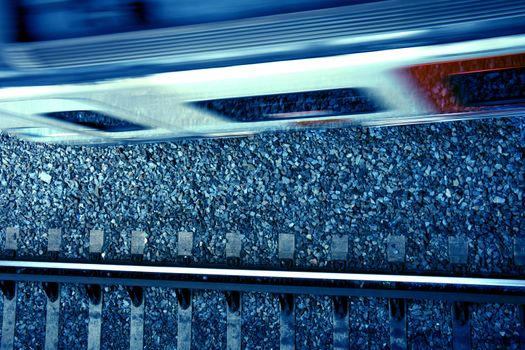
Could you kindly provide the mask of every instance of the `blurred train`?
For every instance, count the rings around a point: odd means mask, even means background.
[[[523,115],[525,97],[525,1],[521,0],[205,0],[198,1],[182,0],[0,0],[0,130],[23,139],[40,142],[79,144],[112,144],[169,140],[176,138],[235,136],[267,131],[352,125],[393,125],[477,118]]]

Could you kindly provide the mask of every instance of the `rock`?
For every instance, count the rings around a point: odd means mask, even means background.
[[[49,184],[51,182],[52,178],[48,173],[44,172],[40,172],[39,175],[38,174],[40,180]]]
[[[497,204],[501,204],[505,203],[505,198],[499,196],[495,196],[492,201]]]

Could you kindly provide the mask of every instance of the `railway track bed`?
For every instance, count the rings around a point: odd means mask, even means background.
[[[522,254],[517,243],[523,238],[523,121],[518,118],[391,128],[373,128],[265,135],[244,139],[187,141],[180,143],[126,146],[111,148],[74,148],[63,146],[37,145],[3,137],[0,152],[2,170],[0,174],[2,212],[0,226],[3,262],[102,264],[103,270],[107,265],[201,267],[248,270],[332,272],[391,275],[495,278],[522,281]],[[459,338],[453,319],[454,299],[390,295],[391,290],[402,290],[399,280],[394,289],[392,283],[369,284],[376,296],[347,292],[348,320],[341,323],[350,348],[389,348],[391,343],[391,299],[405,299],[406,347],[417,349],[453,349],[455,339],[468,339],[473,349],[520,349],[522,303],[500,297],[520,297],[519,290],[507,295],[505,290],[473,300],[466,298],[470,336]],[[6,266],[1,273],[11,273],[16,286],[13,348],[45,348],[49,298],[43,286],[42,277],[58,281],[57,345],[65,349],[86,348],[91,334],[89,327],[91,300],[85,284],[78,284],[67,276],[100,277],[100,273],[48,269]],[[284,291],[295,283],[283,279],[273,291],[262,289],[275,281],[265,281],[240,292],[241,349],[278,349],[281,344],[281,294],[293,294],[293,337],[295,348],[333,349],[334,345],[335,292]],[[132,284],[143,289],[143,333],[142,344],[147,349],[178,348],[179,330],[180,280],[200,279],[177,273]],[[228,346],[228,288],[217,289],[217,283],[205,286],[187,285],[192,304],[190,347],[222,350]],[[125,284],[112,279],[119,276],[113,272],[106,281],[99,281],[101,293],[100,339],[97,344],[103,349],[130,348],[131,340],[133,300]],[[240,260],[227,259],[235,254],[229,232],[242,233]],[[184,254],[179,254],[181,229],[194,233]],[[294,244],[279,245],[281,234],[293,234]],[[91,240],[94,227],[103,230],[104,241]],[[200,282],[218,282],[210,273],[202,273]],[[368,288],[355,281],[348,284],[361,293]],[[133,244],[143,229],[148,242]],[[4,314],[9,314],[5,296],[0,302]],[[161,280],[172,280],[171,285],[158,286]],[[440,292],[444,286],[426,285]]]
[[[16,228],[9,228],[7,232],[11,258],[0,261],[3,302],[2,348],[10,348],[27,335],[18,329],[17,311],[34,306],[33,321],[21,323],[25,330],[32,330],[36,347],[56,348],[65,346],[59,331],[72,328],[79,332],[78,347],[99,348],[114,346],[138,349],[170,345],[182,349],[206,347],[236,349],[250,347],[252,335],[267,343],[254,346],[261,348],[309,348],[312,344],[325,348],[341,349],[358,346],[365,340],[370,347],[419,348],[433,344],[436,336],[442,337],[438,344],[448,344],[457,349],[467,349],[491,338],[471,332],[471,323],[477,324],[506,318],[509,324],[488,325],[503,334],[509,333],[498,346],[516,348],[523,346],[525,327],[524,323],[525,287],[521,265],[523,261],[523,240],[515,239],[516,274],[506,276],[461,276],[465,263],[455,241],[448,246],[453,269],[449,274],[427,275],[403,272],[404,239],[390,238],[386,253],[392,268],[392,273],[352,273],[347,271],[345,251],[340,238],[334,239],[329,268],[306,271],[294,268],[295,238],[288,234],[279,235],[279,257],[281,269],[263,269],[241,268],[239,235],[229,234],[226,250],[228,264],[224,267],[191,266],[192,234],[185,232],[178,233],[177,266],[143,263],[145,236],[143,231],[133,231],[131,246],[133,253],[127,263],[101,262],[103,231],[91,230],[90,261],[57,261],[61,240],[56,229],[50,230],[46,260],[16,259]],[[120,323],[106,325],[105,321],[111,313],[120,314]],[[66,313],[77,315],[76,324],[65,324]],[[312,323],[312,313],[318,322],[316,331],[303,327]],[[268,302],[273,307],[260,313]],[[502,315],[492,315],[496,308]],[[40,332],[44,339],[35,339]],[[440,318],[442,323],[431,323]]]

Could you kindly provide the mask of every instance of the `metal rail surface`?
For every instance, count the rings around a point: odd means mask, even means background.
[[[473,277],[402,274],[353,273],[342,272],[213,268],[200,267],[140,265],[74,262],[27,261],[16,260],[0,260],[0,280],[69,283],[120,285],[147,287],[152,286],[179,288],[208,289],[238,291],[251,291],[279,293],[302,293],[328,295],[365,296],[372,297],[394,295],[401,298],[414,299],[423,298],[479,302],[483,301],[525,303],[525,280],[521,278]]]
[[[57,332],[60,309],[59,304],[60,284],[84,284],[90,300],[88,343],[95,349],[102,347],[100,334],[103,291],[102,285],[125,286],[131,298],[130,349],[143,349],[145,308],[145,288],[152,287],[172,288],[176,290],[178,303],[178,348],[191,349],[192,307],[192,294],[198,290],[211,290],[225,293],[227,305],[227,345],[229,349],[241,349],[242,312],[241,308],[242,292],[271,293],[278,298],[280,306],[280,349],[295,349],[295,295],[311,295],[330,296],[333,301],[333,349],[347,348],[350,337],[348,297],[386,298],[389,304],[390,320],[390,346],[394,349],[407,349],[407,305],[413,300],[437,300],[451,303],[454,348],[470,348],[469,303],[494,303],[517,304],[522,310],[525,303],[525,281],[522,277],[509,278],[437,276],[309,271],[240,269],[236,268],[207,268],[197,267],[109,264],[77,262],[65,262],[0,260],[0,285],[4,294],[4,310],[12,313],[4,316],[4,333],[11,344],[14,313],[10,311],[16,303],[16,282],[41,282],[47,297],[46,336],[46,348],[57,348],[59,336]]]
[[[393,282],[412,284],[433,284],[467,286],[482,286],[518,288],[525,289],[525,279],[516,279],[473,277],[436,276],[414,275],[377,274],[367,273],[346,273],[314,271],[289,271],[221,268],[168,266],[104,264],[69,262],[25,261],[16,260],[12,261],[0,260],[0,268],[34,269],[39,270],[47,269],[93,273],[94,272],[113,272],[133,274],[158,274],[178,277],[183,276],[192,276],[206,279],[211,276],[274,279],[283,278],[291,281],[308,280],[315,282],[327,281],[364,282],[395,283]]]
[[[475,74],[522,74],[525,63],[525,5],[518,1],[386,1],[311,2],[291,1],[299,7],[280,11],[276,2],[268,1],[259,14],[232,1],[251,15],[240,18],[230,18],[227,11],[209,4],[209,18],[189,10],[185,19],[162,20],[152,15],[158,22],[93,33],[86,28],[68,33],[52,27],[57,6],[44,5],[27,12],[34,16],[34,27],[22,26],[25,17],[4,21],[2,55],[0,66],[0,130],[30,141],[81,144],[111,144],[168,140],[176,138],[239,136],[268,131],[355,125],[381,126],[523,115],[525,98],[522,87],[510,84],[510,78],[502,78],[502,84],[508,84],[506,95],[493,101],[490,91],[494,85],[476,86],[479,91],[490,90],[485,99],[472,102],[469,82],[480,78]],[[160,1],[150,12],[175,16],[167,2]],[[80,26],[85,15],[90,21],[97,16],[85,8],[83,14],[73,13]],[[16,35],[15,27],[36,32],[21,37]],[[9,14],[10,5],[4,4],[4,14]]]

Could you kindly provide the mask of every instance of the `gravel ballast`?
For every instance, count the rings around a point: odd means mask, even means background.
[[[389,345],[389,318],[388,303],[386,299],[350,298],[349,307],[349,327],[350,331],[349,342],[349,347],[353,349],[363,348],[374,349],[383,349]]]
[[[60,349],[83,349],[85,344],[87,344],[88,334],[89,301],[84,286],[77,285],[63,284],[61,287],[60,311],[59,346]]]
[[[17,305],[16,320],[14,344],[14,348],[19,349],[25,348],[32,349],[40,349],[44,348],[45,336],[46,300],[46,294],[38,283],[28,283],[19,283],[17,287]]]
[[[274,350],[279,349],[279,302],[276,296],[265,293],[254,293],[250,292],[242,295],[242,341],[241,345],[243,349],[270,349]]]
[[[145,291],[145,307],[144,330],[144,349],[174,348],[177,348],[177,311],[178,307],[175,290],[171,289],[157,288],[147,288]]]
[[[408,304],[407,334],[407,338],[413,349],[452,349],[452,344],[451,339],[452,335],[451,312],[451,307],[448,303],[437,301],[421,301]]]
[[[472,348],[477,349],[519,349],[519,330],[520,326],[518,320],[518,306],[512,305],[485,304],[487,305],[476,305],[472,308],[471,325],[473,329],[472,336]]]
[[[301,349],[315,348],[316,349],[328,349],[332,348],[333,341],[332,332],[333,328],[332,323],[333,312],[332,311],[332,300],[328,297],[298,295],[295,301],[295,309],[296,331],[295,340],[296,348]]]
[[[169,143],[106,147],[71,147],[27,143],[4,136],[0,136],[0,230],[3,244],[7,226],[20,226],[19,256],[45,256],[47,244],[47,230],[56,226],[63,230],[61,258],[88,258],[89,229],[97,228],[105,231],[104,260],[130,260],[131,230],[145,230],[147,238],[144,260],[176,262],[177,231],[194,232],[193,264],[225,262],[226,232],[237,232],[243,235],[242,262],[245,266],[266,265],[278,266],[278,233],[294,233],[296,238],[296,266],[314,268],[326,265],[329,260],[331,236],[335,234],[349,234],[349,268],[358,271],[391,270],[386,258],[386,238],[390,235],[405,235],[407,239],[407,271],[451,271],[447,253],[448,236],[465,235],[469,242],[469,272],[512,272],[515,268],[512,255],[512,238],[524,234],[525,123],[520,118],[383,128],[355,128],[259,135],[242,139],[197,140]],[[251,294],[243,296],[243,309],[250,310],[245,322],[250,336],[243,335],[243,346],[255,349],[262,342],[270,348],[278,348],[278,304],[273,296]],[[388,330],[382,328],[388,319],[387,302],[371,299],[351,299],[351,333],[360,335],[351,341],[355,347],[381,348],[388,343]],[[225,303],[223,295],[204,291],[194,302],[195,344],[225,347]],[[125,289],[112,288],[104,296],[103,346],[115,348],[127,347],[129,331],[129,297]],[[429,305],[416,303],[412,324],[422,323],[412,336],[415,340],[423,334],[432,334],[434,348],[447,348],[451,341],[447,330],[433,330],[434,322],[443,322],[437,310],[428,324],[416,320],[428,311]],[[313,298],[306,303],[299,316],[307,329],[326,329],[326,324],[317,319],[319,312],[330,316],[331,303]],[[31,337],[17,333],[19,347],[37,347],[43,317],[39,307],[24,310],[19,322],[38,323]],[[153,312],[163,313],[176,303],[172,292],[162,291],[150,307]],[[151,347],[174,344],[174,337],[146,333],[145,344]],[[492,315],[489,322],[507,323],[508,316],[499,305],[487,305]],[[156,330],[168,324],[176,328],[176,314],[157,323],[147,320]],[[75,322],[78,314],[71,312],[62,322]],[[39,303],[46,300],[42,292],[32,290]],[[327,335],[318,346],[324,349],[332,340]],[[315,337],[305,333],[300,337],[300,344]],[[479,327],[492,327],[488,324],[472,323]],[[78,308],[86,307],[80,299]]]
[[[121,286],[112,286],[103,288],[104,292],[102,311],[101,347],[104,349],[124,349],[129,348],[130,322],[130,310],[131,300],[126,290]]]
[[[512,237],[523,231],[523,196],[524,182],[523,139],[524,127],[521,118],[385,128],[362,128],[261,135],[246,139],[205,140],[161,144],[97,148],[42,145],[27,143],[4,137],[0,151],[2,166],[0,178],[1,227],[19,226],[21,231],[20,256],[37,256],[45,253],[48,227],[61,227],[63,232],[62,257],[87,257],[89,228],[103,228],[106,234],[105,259],[129,259],[131,230],[142,229],[147,233],[146,260],[175,260],[177,231],[194,231],[194,260],[199,263],[224,262],[225,233],[238,232],[244,235],[242,257],[244,264],[277,264],[277,233],[296,233],[296,265],[314,267],[328,262],[331,234],[349,234],[350,260],[352,269],[389,269],[385,257],[385,240],[390,233],[407,235],[407,268],[415,270],[447,270],[446,242],[448,236],[462,234],[469,239],[469,270],[474,271],[507,271],[512,269]],[[53,178],[50,183],[40,180],[37,175],[44,170]]]
[[[216,291],[196,291],[193,293],[192,308],[192,346],[199,349],[222,349],[226,348],[226,300],[224,294]]]

